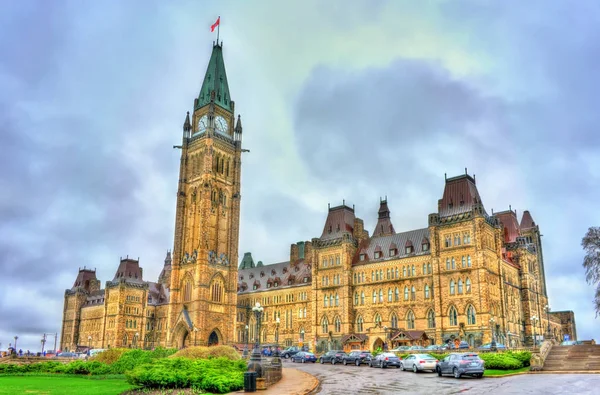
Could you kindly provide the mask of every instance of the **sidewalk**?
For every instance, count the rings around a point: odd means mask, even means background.
[[[257,390],[254,394],[261,395],[304,395],[309,394],[316,390],[319,384],[319,382],[317,378],[305,372],[292,368],[283,367],[282,374],[282,379],[277,383],[264,390]],[[242,390],[235,393],[237,394],[246,393]]]

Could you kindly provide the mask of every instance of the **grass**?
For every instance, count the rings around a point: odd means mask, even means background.
[[[525,367],[521,368],[512,370],[502,370],[486,369],[484,373],[484,377],[487,376],[500,376],[512,374],[525,372],[530,370],[530,367]]]
[[[105,378],[73,376],[63,375],[49,375],[0,376],[0,395],[19,394],[44,395],[117,395],[134,388],[122,378]]]

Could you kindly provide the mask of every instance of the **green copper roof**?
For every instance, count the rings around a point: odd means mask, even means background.
[[[255,266],[252,256],[250,252],[246,252],[239,267],[239,270],[254,268]]]
[[[211,94],[214,90],[214,103],[227,110],[233,112],[231,105],[231,99],[229,91],[225,68],[223,57],[222,48],[220,45],[216,44],[213,48],[211,56],[195,108],[199,108],[210,103],[211,98]]]

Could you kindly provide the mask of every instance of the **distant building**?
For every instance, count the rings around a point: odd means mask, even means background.
[[[262,342],[274,343],[277,328],[281,345],[304,345],[320,350],[331,348],[356,349],[466,341],[475,346],[490,342],[493,335],[499,343],[515,346],[533,343],[534,335],[576,339],[574,312],[549,312],[540,230],[528,210],[519,219],[513,210],[487,214],[474,177],[466,173],[446,180],[441,198],[424,228],[399,232],[393,227],[387,198],[380,201],[377,225],[370,236],[352,206],[330,207],[320,236],[291,245],[289,260],[273,264],[256,263],[248,252],[237,267],[241,189],[242,126],[229,92],[221,45],[215,44],[193,113],[186,116],[183,129],[173,252],[167,253],[162,272],[156,282],[145,281],[138,259],[122,258],[114,277],[102,288],[94,270],[81,268],[73,286],[65,292],[61,349],[127,347],[151,348],[159,346],[182,347],[191,345],[242,344],[260,338]],[[259,334],[251,307],[258,302],[264,306],[263,324]]]

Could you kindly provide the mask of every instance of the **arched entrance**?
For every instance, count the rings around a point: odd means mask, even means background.
[[[383,351],[383,340],[381,338],[377,338],[374,342],[372,348],[373,351],[375,351],[379,348],[381,348]]]
[[[210,334],[208,340],[208,346],[218,345],[219,343],[219,338],[217,333],[213,330]]]
[[[189,331],[185,324],[181,323],[177,325],[177,326],[174,332],[173,341],[173,346],[177,347],[178,349],[182,349],[186,347],[190,346]]]

